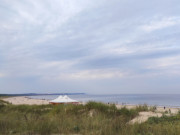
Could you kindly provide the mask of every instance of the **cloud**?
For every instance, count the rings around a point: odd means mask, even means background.
[[[96,79],[94,80],[99,79],[106,79],[115,78],[119,78],[123,77],[124,73],[119,71],[107,71],[103,70],[105,71],[101,70],[83,70],[85,71],[81,71],[73,73],[64,73],[59,76],[59,78],[64,79],[74,79],[72,80],[77,79],[90,80],[94,79],[92,80]]]
[[[178,0],[168,1],[156,1],[154,0],[146,2],[142,0],[135,1],[135,0],[120,1],[116,0],[109,1],[105,0],[94,1],[94,0],[89,1],[77,0],[73,1],[69,0],[55,1],[46,0],[32,1],[33,0],[11,1],[3,1],[1,2],[0,13],[0,70],[1,84],[3,84],[3,90],[6,89],[10,94],[14,90],[24,92],[29,88],[43,91],[47,88],[55,91],[61,89],[67,89],[74,91],[78,89],[85,89],[90,92],[90,88],[108,92],[108,89],[114,88],[113,93],[120,93],[124,90],[119,90],[121,85],[132,93],[137,92],[142,88],[133,82],[140,82],[146,80],[147,84],[158,77],[160,81],[170,76],[175,82],[180,75],[178,69],[180,66],[178,62],[179,60],[180,49],[179,45],[180,41],[180,22]],[[130,88],[130,83],[134,83],[135,87]],[[155,86],[146,85],[151,88],[155,88]]]
[[[165,74],[169,76],[178,76],[180,75],[180,71],[179,70],[180,64],[179,59],[180,61],[180,57],[179,55],[177,56],[171,56],[164,58],[160,58],[152,60],[150,60],[147,62],[152,64],[147,64],[147,69],[153,70],[157,72],[159,74]]]
[[[161,29],[170,27],[175,25],[180,24],[180,17],[164,17],[166,18],[161,18],[157,20],[153,20],[148,24],[142,26],[142,28],[144,31],[151,32],[156,30],[160,30]]]

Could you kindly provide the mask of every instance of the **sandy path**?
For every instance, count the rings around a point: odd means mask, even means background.
[[[36,105],[49,104],[49,101],[47,100],[36,99],[32,99],[27,97],[10,97],[8,98],[4,98],[3,100],[13,104],[16,105],[20,105],[24,104],[29,105]]]

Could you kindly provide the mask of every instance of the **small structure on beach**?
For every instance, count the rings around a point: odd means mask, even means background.
[[[79,102],[70,98],[69,97],[65,95],[66,96],[62,96],[60,95],[59,97],[55,99],[50,101],[49,103],[52,104],[78,104]]]

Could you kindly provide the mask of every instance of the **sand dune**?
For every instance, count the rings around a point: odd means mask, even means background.
[[[129,124],[140,123],[147,121],[149,117],[161,117],[163,114],[164,112],[166,116],[170,115],[174,115],[178,113],[180,108],[178,108],[166,107],[164,110],[164,107],[157,107],[157,110],[156,108],[155,112],[148,111],[146,112],[141,112],[140,111],[139,116],[136,117],[129,122]],[[136,105],[117,105],[117,109],[118,107],[119,109],[123,107],[125,107],[129,109],[132,109],[136,107]]]
[[[149,117],[161,117],[162,115],[162,113],[150,112],[141,112],[140,111],[139,116],[136,117],[129,122],[131,124],[137,123],[141,123],[147,121]]]
[[[140,123],[147,121],[149,117],[161,117],[164,112],[169,112],[165,115],[173,115],[178,113],[179,112],[179,108],[175,108],[167,107],[165,109],[162,107],[157,107],[156,111],[154,112],[149,111],[147,112],[141,112],[140,111],[139,116],[138,116],[129,122],[130,124],[137,123],[135,122]],[[33,99],[26,97],[10,97],[8,98],[4,98],[3,100],[13,104],[16,105],[24,105],[22,104],[31,105],[36,105],[49,104],[49,101],[47,100],[37,99]],[[125,107],[129,109],[132,109],[136,107],[136,105],[116,105],[119,109],[123,107]]]

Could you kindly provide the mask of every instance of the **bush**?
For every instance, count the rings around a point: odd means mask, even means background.
[[[119,109],[117,113],[119,114],[117,115],[122,115],[128,117],[128,119],[132,119],[138,115],[138,111],[135,109],[127,109],[126,107],[122,107],[124,108]]]
[[[149,110],[147,104],[143,104],[145,105],[140,105],[136,106],[136,110],[139,112],[144,111],[148,111]]]
[[[164,115],[161,117],[150,117],[147,122],[147,123],[152,124],[157,123],[155,124],[168,122],[170,123],[178,121],[180,121],[180,116],[179,115],[173,116],[168,116]]]
[[[110,106],[108,106],[104,104],[99,102],[100,103],[94,102],[88,102],[85,106],[88,110],[95,109],[102,112],[107,112],[107,111],[109,107]]]

